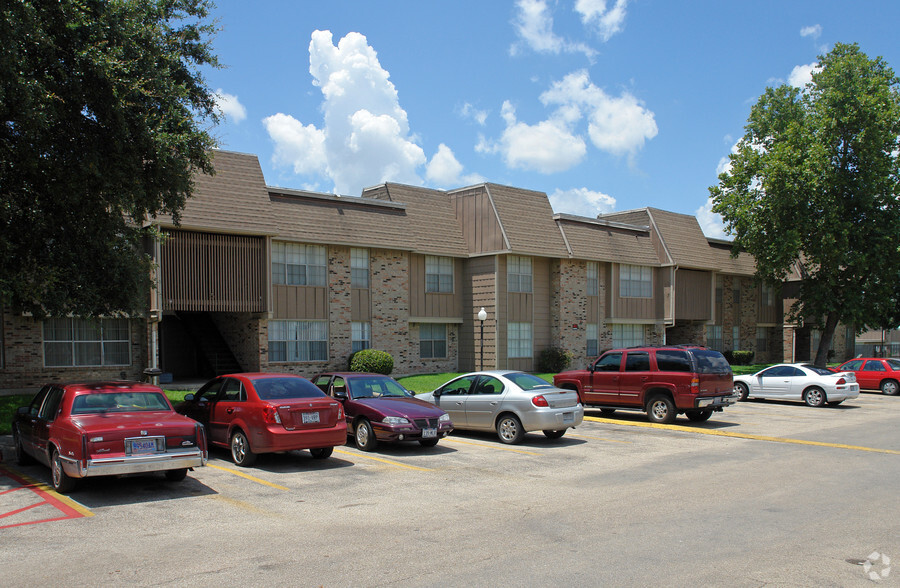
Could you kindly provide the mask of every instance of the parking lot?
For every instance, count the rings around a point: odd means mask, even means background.
[[[1,438],[4,460],[0,465],[0,563],[5,585],[28,586],[50,583],[168,585],[430,586],[491,584],[807,586],[897,585],[900,571],[890,574],[889,557],[900,557],[900,523],[896,496],[900,481],[900,398],[865,393],[839,407],[814,409],[798,403],[740,402],[699,425],[680,417],[675,425],[652,425],[639,413],[619,413],[608,419],[589,409],[584,424],[556,442],[531,433],[520,446],[504,446],[492,435],[457,433],[430,449],[414,445],[383,445],[370,454],[344,445],[329,460],[313,460],[307,452],[262,456],[253,468],[236,468],[224,451],[213,450],[209,466],[190,473],[183,483],[170,483],[161,475],[89,480],[68,498],[46,489],[49,471],[41,466],[19,467],[14,463],[10,437]]]

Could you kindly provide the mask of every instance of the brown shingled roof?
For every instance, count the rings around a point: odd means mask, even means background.
[[[494,184],[485,184],[497,211],[501,224],[509,242],[511,253],[549,257],[564,258],[568,256],[568,250],[553,217],[553,211],[546,193]]]
[[[655,251],[648,228],[635,225],[628,226],[620,223],[562,214],[553,216],[570,248],[572,257],[580,259],[653,266],[660,266],[660,261]]]

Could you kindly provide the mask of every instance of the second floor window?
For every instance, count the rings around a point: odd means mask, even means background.
[[[624,264],[619,267],[620,284],[619,288],[621,298],[652,298],[652,268],[648,266],[629,265]]]
[[[368,249],[356,248],[351,248],[351,287],[356,288],[365,289],[369,288],[369,254]]]
[[[773,306],[775,303],[774,287],[768,284],[764,284],[761,286],[760,301],[760,306],[763,307]]]
[[[588,357],[595,357],[599,355],[599,325],[595,323],[590,325],[590,323],[586,325],[586,336],[587,340],[586,353]]]
[[[586,287],[588,296],[599,296],[599,264],[596,262],[587,262],[587,283]]]
[[[326,286],[327,262],[326,248],[322,246],[280,242],[272,242],[272,278],[274,284],[314,286]]]
[[[724,351],[723,342],[723,333],[721,325],[707,325],[707,346],[715,350],[720,351]]]
[[[431,293],[453,293],[453,259],[449,257],[430,256],[426,256],[425,261],[425,282],[426,292]]]
[[[508,292],[517,292],[528,293],[532,292],[532,262],[531,258],[518,256],[509,256],[507,266]]]

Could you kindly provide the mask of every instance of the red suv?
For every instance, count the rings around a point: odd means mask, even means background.
[[[693,422],[707,421],[714,412],[734,403],[732,371],[730,365],[721,353],[701,346],[674,346],[639,347],[606,351],[586,369],[562,372],[554,376],[554,385],[560,388],[576,390],[584,407],[599,407],[604,415],[612,414],[616,409],[637,410],[646,412],[650,421],[658,423],[673,423],[678,413],[684,413]]]

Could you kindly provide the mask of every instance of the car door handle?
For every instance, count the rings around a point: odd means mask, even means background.
[[[650,378],[647,376],[642,376],[641,379],[641,381],[646,381]]]
[[[226,411],[227,414],[231,414],[233,413],[235,409],[233,408],[227,408]]]

